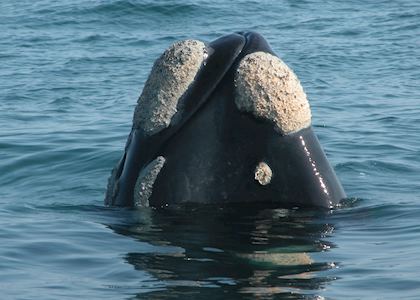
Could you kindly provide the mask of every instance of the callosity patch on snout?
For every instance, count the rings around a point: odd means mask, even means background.
[[[268,185],[271,181],[272,175],[273,177],[272,171],[268,164],[264,162],[260,162],[256,167],[254,173],[254,178],[259,184],[263,186]]]
[[[156,179],[161,170],[164,165],[166,160],[163,156],[159,156],[151,162],[144,168],[140,172],[134,187],[134,207],[149,207],[149,199],[152,194],[153,190],[153,186]]]
[[[133,128],[142,130],[147,135],[152,135],[169,126],[173,117],[176,113],[178,104],[182,96],[188,89],[207,57],[207,51],[204,43],[196,40],[183,40],[175,43],[171,46],[156,60],[142,93],[138,100],[133,119]]]
[[[256,52],[245,56],[240,62],[235,77],[235,101],[236,105],[240,111],[248,112],[259,118],[266,119],[274,123],[276,127],[281,133],[286,135],[298,131],[311,125],[311,110],[304,91],[297,77],[289,67],[281,60],[277,57],[271,54],[263,52]]]

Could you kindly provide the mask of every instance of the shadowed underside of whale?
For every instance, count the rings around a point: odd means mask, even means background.
[[[135,109],[132,130],[128,138],[123,156],[112,172],[109,180],[105,202],[107,205],[137,207],[153,206],[158,207],[186,203],[268,202],[283,207],[301,206],[334,207],[346,195],[327,159],[311,126],[311,112],[306,96],[295,74],[273,52],[265,40],[256,32],[230,34],[208,44],[193,40],[177,42],[165,51],[156,61]]]

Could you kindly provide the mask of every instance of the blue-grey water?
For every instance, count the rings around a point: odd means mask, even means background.
[[[310,0],[282,1],[120,0],[12,1],[0,0],[0,299],[387,299],[420,299],[420,2],[415,0],[387,1],[332,1]],[[222,35],[241,30],[256,30],[266,37],[274,50],[298,75],[311,103],[314,128],[349,197],[340,209],[326,213],[299,210],[238,208],[232,209],[202,208],[159,211],[145,209],[140,211],[106,208],[103,204],[106,182],[112,168],[121,155],[130,129],[133,109],[155,58],[174,41],[189,38],[210,41]]]

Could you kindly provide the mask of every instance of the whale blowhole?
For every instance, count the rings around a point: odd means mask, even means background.
[[[245,56],[240,62],[235,75],[235,101],[236,105],[240,111],[249,112],[259,118],[267,119],[275,124],[277,129],[282,133],[286,135],[298,131],[311,125],[311,110],[304,91],[297,77],[289,67],[279,58],[271,54],[263,52],[255,52]]]
[[[169,126],[173,117],[177,112],[177,107],[180,100],[183,95],[188,89],[208,56],[206,46],[203,42],[196,40],[183,40],[175,43],[168,48],[155,62],[141,94],[138,100],[133,119],[133,128],[142,130],[145,134],[149,136],[157,133]]]

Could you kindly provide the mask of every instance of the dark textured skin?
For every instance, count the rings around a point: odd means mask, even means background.
[[[346,196],[343,189],[328,161],[311,127],[299,131],[288,135],[281,135],[269,121],[264,119],[256,119],[253,115],[239,111],[234,102],[234,75],[240,61],[245,55],[259,51],[274,54],[265,40],[258,34],[250,32],[233,34],[223,37],[209,44],[211,51],[206,64],[199,73],[184,97],[181,119],[155,135],[148,137],[133,129],[128,139],[124,155],[118,166],[119,187],[116,197],[107,201],[106,205],[125,206],[133,206],[133,197],[134,187],[139,171],[158,156],[165,156],[166,162],[155,182],[149,202],[151,206],[157,207],[185,203],[199,203],[266,202],[281,207],[306,206],[328,208],[335,206]],[[255,167],[262,161],[266,162],[274,173],[271,182],[265,186],[260,185],[254,178]]]

